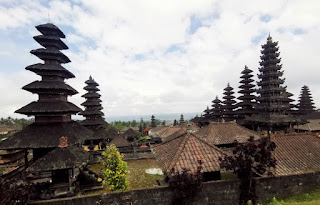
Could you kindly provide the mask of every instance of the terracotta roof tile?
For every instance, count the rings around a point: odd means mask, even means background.
[[[250,136],[254,136],[256,140],[260,138],[260,136],[258,133],[241,126],[235,123],[231,122],[229,123],[211,123],[208,125],[202,128],[197,132],[195,134],[204,140],[215,145],[221,145],[234,143],[235,139],[236,140],[240,143],[242,143],[247,142],[250,137]]]
[[[304,173],[309,172],[320,171],[320,165],[319,161],[320,157],[320,138],[313,135],[293,135],[277,136],[272,139],[276,144],[275,157],[277,161],[277,165],[275,171],[275,175],[283,175]]]
[[[182,126],[163,126],[161,127],[157,127],[152,129],[150,135],[152,135],[155,137],[159,137],[161,138],[163,142],[168,141],[174,138],[184,134],[187,132],[186,127]]]
[[[184,168],[190,169],[192,172],[196,172],[198,165],[199,167],[198,161],[201,160],[202,162],[203,172],[209,172],[216,171],[220,170],[219,161],[219,157],[223,157],[225,154],[222,150],[200,139],[194,135],[190,133],[184,133],[186,134],[177,137],[171,140],[159,145],[153,147],[152,149],[156,159],[164,172],[169,174],[172,168],[180,171]]]

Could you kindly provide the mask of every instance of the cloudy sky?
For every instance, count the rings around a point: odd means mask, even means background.
[[[162,113],[186,113],[203,111],[217,95],[221,97],[223,89],[228,83],[238,91],[240,73],[246,64],[257,75],[261,45],[265,43],[269,33],[279,44],[286,83],[289,92],[294,93],[294,99],[297,100],[302,86],[308,85],[313,95],[316,106],[320,107],[319,60],[320,52],[320,1],[316,0],[303,1],[299,0],[234,1],[184,0],[128,0],[104,1],[96,0],[70,1],[54,0],[50,1],[18,0],[0,0],[0,117],[25,117],[14,113],[15,110],[37,99],[37,96],[21,89],[24,85],[41,78],[33,73],[23,68],[42,61],[30,54],[30,50],[41,47],[31,38],[39,33],[34,26],[49,22],[58,26],[66,35],[64,42],[71,48],[63,52],[72,60],[64,66],[75,74],[76,78],[66,81],[80,93],[68,99],[79,106],[84,100],[81,96],[84,92],[84,81],[91,75],[99,83],[103,102],[105,116],[140,115]]]

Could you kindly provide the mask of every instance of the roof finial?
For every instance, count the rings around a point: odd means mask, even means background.
[[[267,42],[272,42],[272,38],[270,34],[270,31],[267,39]]]
[[[248,66],[246,64],[244,69],[247,70],[248,68]]]
[[[230,87],[230,83],[228,81],[227,87]]]
[[[91,75],[90,74],[89,80],[93,80]]]

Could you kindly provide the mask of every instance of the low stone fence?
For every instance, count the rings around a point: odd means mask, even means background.
[[[30,202],[30,204],[43,204],[56,205],[60,204],[69,205],[102,204],[128,204],[147,205],[151,204],[160,205],[166,205],[171,204],[172,193],[168,187],[160,187],[158,188],[144,189],[121,192],[115,192],[101,195],[81,196],[43,201]],[[260,201],[270,200],[274,197],[279,198],[297,194],[306,191],[319,187],[320,183],[320,172],[316,173],[310,173],[298,175],[294,175],[277,177],[257,178],[257,185],[256,189]],[[204,183],[202,190],[194,198],[185,204],[200,205],[210,204],[215,205],[233,205],[237,204],[239,196],[239,187],[240,183],[239,179],[234,181],[217,181]]]

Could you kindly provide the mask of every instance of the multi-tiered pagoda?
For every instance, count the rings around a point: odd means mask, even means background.
[[[208,106],[207,107],[203,112],[204,112],[203,118],[204,116],[204,120],[205,119],[209,121],[210,117],[210,110]]]
[[[234,110],[236,107],[236,103],[234,94],[233,89],[230,85],[229,82],[227,86],[224,90],[226,92],[222,93],[224,94],[223,99],[224,99],[222,109],[223,107],[223,113],[222,111],[223,116],[222,116],[225,121],[227,122],[235,120],[236,116],[236,114]]]
[[[279,42],[273,42],[271,36],[268,36],[266,44],[262,45],[262,53],[259,71],[261,73],[257,76],[260,80],[258,83],[259,89],[256,91],[259,95],[257,99],[258,103],[256,110],[257,110],[257,114],[252,115],[250,119],[255,125],[263,129],[270,131],[281,130],[285,130],[291,125],[298,124],[298,119],[289,114],[290,109],[290,105],[288,100],[288,96],[286,92],[286,89],[283,85],[285,80],[281,78],[283,74],[282,67],[280,63],[278,43]]]
[[[221,122],[222,113],[223,109],[222,106],[222,102],[218,97],[217,95],[216,98],[212,101],[213,105],[212,103],[212,108],[210,113],[210,117],[211,121],[217,122]]]
[[[313,101],[312,96],[311,94],[308,86],[304,85],[302,88],[301,93],[299,99],[298,107],[299,109],[299,114],[304,115],[314,112],[315,107]]]
[[[184,125],[184,123],[185,123],[183,114],[181,114],[179,122],[179,125]]]
[[[154,115],[152,115],[151,118],[151,127],[154,128],[156,127],[156,124]]]
[[[27,156],[30,149],[32,151],[33,163],[27,170],[33,173],[31,176],[36,176],[40,179],[44,174],[48,184],[61,183],[65,183],[65,192],[70,194],[74,192],[75,188],[74,182],[79,174],[79,169],[86,161],[86,154],[80,146],[86,138],[92,135],[91,131],[71,119],[71,115],[78,113],[81,109],[69,102],[67,98],[77,93],[77,91],[63,81],[67,79],[76,77],[61,65],[70,62],[69,58],[60,51],[68,48],[61,39],[66,37],[59,28],[50,23],[41,25],[35,27],[42,35],[35,36],[34,39],[45,48],[34,49],[30,52],[45,62],[28,66],[26,69],[35,73],[41,77],[41,80],[33,82],[23,87],[23,89],[38,95],[38,99],[15,112],[35,117],[35,122],[6,140],[0,144],[0,149],[21,149],[25,150],[25,164],[28,168],[28,160]]]
[[[243,119],[247,116],[251,116],[255,111],[254,106],[255,108],[255,103],[254,101],[256,98],[254,94],[255,90],[254,87],[256,86],[252,83],[255,81],[251,78],[253,77],[252,72],[254,71],[250,70],[246,65],[244,69],[241,73],[241,79],[239,88],[240,88],[239,92],[237,92],[241,95],[237,98],[241,101],[236,105],[240,108],[237,110],[238,118]]]
[[[82,115],[86,118],[80,123],[84,126],[94,131],[94,133],[91,138],[88,138],[86,144],[91,143],[92,140],[94,145],[104,144],[100,148],[104,149],[107,142],[110,142],[117,135],[111,135],[106,132],[106,123],[103,117],[104,113],[100,111],[104,108],[101,105],[100,94],[97,92],[100,91],[98,87],[100,85],[90,76],[88,80],[84,82],[87,84],[83,89],[87,91],[87,93],[81,96],[86,99],[85,103],[80,104],[85,107],[84,111],[80,112],[80,115]]]

